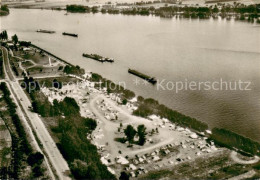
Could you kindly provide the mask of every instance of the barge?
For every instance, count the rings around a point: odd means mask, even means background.
[[[152,84],[156,84],[157,82],[157,81],[154,77],[150,77],[150,76],[144,74],[132,69],[128,69],[128,73],[135,75],[147,81]]]
[[[78,37],[78,34],[68,33],[64,32],[61,34],[74,37]]]
[[[108,62],[113,63],[114,61],[114,59],[112,58],[106,58],[96,54],[86,54],[84,52],[82,56],[88,58],[98,61],[103,63],[104,62]]]
[[[55,33],[55,31],[45,30],[40,29],[35,32],[46,33],[51,33],[49,34]]]

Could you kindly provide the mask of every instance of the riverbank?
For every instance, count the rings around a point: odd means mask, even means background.
[[[163,1],[157,0],[151,1],[145,0],[141,2],[138,2],[134,0],[114,0],[107,2],[109,1],[99,1],[97,2],[93,0],[85,1],[85,2],[78,0],[70,1],[72,0],[54,1],[47,1],[39,2],[35,3],[35,1],[29,0],[28,1],[12,2],[2,2],[2,4],[5,4],[12,8],[18,8],[39,9],[49,9],[58,8],[62,9],[66,8],[66,5],[74,4],[88,6],[112,5],[116,4],[119,6],[133,6],[133,5],[141,7],[144,6],[158,6],[158,4],[162,4],[162,7],[163,5],[168,3],[170,4],[176,2],[174,1],[169,0],[169,1],[165,0]],[[181,5],[190,5],[194,6],[197,5],[201,6],[212,5],[216,4],[216,2],[208,3],[206,3],[206,0],[183,0]],[[220,1],[218,2],[229,4],[233,4],[234,2],[238,3],[242,3],[247,5],[260,3],[260,0],[226,0],[224,1]],[[210,0],[208,1],[211,2]]]
[[[174,18],[172,17],[180,18],[184,18],[193,19],[197,18],[201,19],[218,18],[218,17],[225,18],[229,20],[233,18],[236,20],[252,22],[260,23],[259,15],[260,13],[260,9],[259,11],[260,4],[248,5],[241,4],[237,3],[231,4],[223,4],[219,3],[214,5],[208,6],[185,6],[177,4],[165,5],[164,7],[160,7],[156,8],[152,6],[148,7],[138,7],[130,6],[126,8],[121,8],[114,6],[91,6],[93,7],[78,5],[66,5],[66,11],[72,13],[96,13],[100,12],[103,14],[112,14],[135,15],[140,15],[145,16],[152,15],[159,16],[163,18]]]
[[[134,115],[142,117],[147,118],[152,115],[158,115],[159,117],[169,119],[171,122],[176,123],[181,126],[190,128],[198,132],[202,132],[203,135],[208,128],[207,123],[198,120],[182,114],[169,108],[164,105],[158,103],[158,101],[151,98],[145,99],[140,96],[137,97],[137,106],[138,108],[133,111]],[[260,155],[259,148],[260,150],[260,144],[250,139],[228,130],[224,129],[213,128],[213,133],[207,136],[215,141],[218,145],[227,147],[231,149],[235,148],[254,155]],[[107,89],[107,94],[112,93],[121,94],[123,95],[119,97],[123,100],[124,98],[128,101],[135,97],[135,93],[124,88],[103,77],[99,74],[93,73],[91,80],[98,83],[102,82],[99,87]]]
[[[19,34],[20,38],[30,41],[43,48],[74,64],[90,70],[116,82],[125,82],[127,88],[146,98],[155,96],[160,103],[187,115],[208,123],[210,127],[223,127],[256,140],[260,138],[258,129],[259,105],[253,100],[259,98],[257,79],[259,74],[257,70],[259,57],[257,41],[258,30],[257,25],[231,20],[230,21],[217,19],[205,20],[167,19],[151,16],[134,16],[91,14],[70,14],[66,17],[63,11],[39,10],[12,9],[10,15],[1,19],[3,28],[10,30],[11,35]],[[222,77],[225,81],[240,79],[250,80],[252,84],[250,93],[245,91],[183,91],[176,94],[174,90],[165,91],[149,85],[133,84],[135,77],[127,73],[128,68],[136,69],[143,73],[152,75],[161,80],[166,79],[162,84],[165,88],[168,81],[180,81],[184,82],[186,78],[190,81],[215,81]],[[91,52],[110,57],[114,57],[117,61],[113,64],[103,64],[83,58],[81,52]],[[40,19],[47,28],[58,32],[52,35],[46,34],[37,34],[35,30],[41,28],[37,23]],[[64,30],[79,34],[80,38],[76,39],[62,36]],[[18,22],[23,22],[21,26],[17,28],[13,28]],[[61,21],[63,26],[51,26]],[[30,23],[26,23],[24,19],[18,17],[25,17]],[[129,23],[133,28],[126,28]],[[43,21],[47,18],[40,17],[48,17],[49,21]],[[79,18],[81,20],[79,24],[76,23]],[[58,18],[51,19],[52,15]],[[32,17],[32,13],[38,15]],[[29,30],[24,32],[25,27]],[[126,39],[121,37],[130,37]]]
[[[260,13],[259,6],[260,8],[260,2],[257,4],[244,4],[243,0],[242,2],[236,1],[205,1],[204,4],[194,4],[190,2],[184,5],[182,2],[172,1],[152,1],[154,2],[130,3],[119,3],[111,4],[111,2],[107,4],[84,4],[66,4],[66,6],[60,6],[48,7],[38,6],[34,4],[21,5],[13,6],[15,8],[41,9],[64,10],[71,13],[92,13],[94,14],[100,12],[103,14],[112,14],[135,15],[139,15],[146,16],[151,15],[158,16],[164,18],[184,18],[193,19],[197,18],[202,19],[216,18],[220,17],[229,20],[233,18],[236,20],[260,23],[259,15]]]
[[[182,162],[203,154],[209,153],[213,153],[216,149],[215,145],[206,141],[206,137],[204,135],[200,135],[201,137],[193,133],[185,127],[198,127],[203,129],[196,129],[200,131],[204,131],[208,128],[199,125],[199,121],[190,118],[172,110],[168,110],[165,106],[161,105],[153,99],[145,99],[138,97],[136,103],[126,103],[126,107],[121,101],[125,97],[129,102],[136,96],[128,90],[124,89],[109,81],[97,74],[93,74],[85,79],[79,77],[83,82],[82,86],[75,86],[68,85],[68,88],[54,89],[54,90],[42,88],[41,90],[48,99],[44,100],[33,108],[44,117],[55,117],[55,113],[59,113],[59,126],[49,128],[54,132],[59,134],[62,132],[72,130],[65,128],[71,125],[68,123],[74,119],[69,115],[73,114],[75,118],[75,112],[79,113],[79,106],[81,115],[85,114],[87,119],[94,116],[86,110],[90,109],[93,114],[101,129],[102,125],[101,120],[104,124],[109,122],[117,126],[110,126],[110,131],[104,140],[97,147],[103,147],[109,136],[110,139],[108,144],[110,148],[110,153],[112,157],[111,161],[116,160],[118,164],[119,162],[116,158],[123,159],[120,157],[115,157],[115,155],[111,153],[128,155],[126,153],[129,148],[125,148],[121,143],[115,141],[112,135],[114,132],[117,137],[121,133],[115,133],[121,120],[124,126],[129,123],[132,124],[136,118],[136,123],[145,123],[149,130],[156,128],[160,131],[152,136],[153,142],[146,148],[138,150],[144,153],[148,150],[151,153],[152,159],[144,154],[147,162],[152,160],[156,161],[165,156],[160,154],[165,151],[166,155],[170,153],[176,154],[174,149],[177,145],[181,150],[178,158],[173,157],[173,161],[169,162],[169,164]],[[65,132],[60,140],[59,147],[70,163],[72,169],[75,173],[75,164],[80,162],[73,160],[78,159],[73,155],[80,153],[80,157],[85,157],[83,153],[78,151],[80,147],[75,151],[70,150],[75,138],[74,136],[68,136]],[[131,108],[136,105],[139,112],[143,110],[147,113],[145,116],[152,115],[144,119],[128,114],[127,108]],[[85,127],[84,120],[79,117],[77,119],[78,124],[73,128],[73,133],[80,132],[86,133],[83,127]],[[163,109],[160,116],[154,116],[155,111],[146,111],[148,108],[140,108],[140,102],[154,110],[158,107]],[[107,125],[105,125],[102,130],[98,129],[94,137],[89,137],[95,142],[102,137],[102,131],[105,133]],[[118,119],[114,122],[107,118],[106,113],[112,112],[119,111]],[[178,137],[179,144],[174,144],[168,145],[172,141],[171,137]],[[149,150],[160,148],[158,155],[152,155],[154,153]],[[115,146],[110,144],[115,144],[120,143],[119,148],[123,146],[119,151],[115,151]],[[162,144],[158,143],[163,139],[167,147],[160,147]],[[162,113],[168,114],[169,120],[166,119]],[[86,85],[88,88],[88,93],[83,89]],[[121,100],[118,101],[113,95],[118,96]],[[159,160],[159,167],[164,165],[165,161],[162,164]],[[80,139],[84,139],[81,134],[78,134]],[[93,155],[92,159],[96,159],[96,155]],[[142,161],[143,157],[140,159],[138,156],[138,161]],[[56,104],[55,106],[50,105],[52,102]],[[173,136],[168,136],[169,133],[173,133]],[[129,160],[136,162],[135,158]],[[91,86],[92,82],[97,86]],[[101,156],[108,160],[107,156]],[[109,89],[112,83],[113,88]],[[153,126],[149,121],[154,122]],[[58,99],[58,105],[55,99]],[[191,150],[195,148],[196,152]],[[67,155],[71,153],[72,157]],[[105,117],[103,114],[105,110]],[[89,145],[85,144],[87,148]],[[101,80],[102,84],[99,83]],[[40,109],[35,109],[37,107]],[[81,129],[77,131],[76,129]]]

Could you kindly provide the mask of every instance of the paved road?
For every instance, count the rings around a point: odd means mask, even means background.
[[[51,75],[37,76],[38,75],[34,76],[35,75],[29,76],[35,78],[33,79],[38,79],[51,78],[58,78],[63,76],[65,75],[55,74],[57,75],[49,74]],[[16,80],[22,80],[25,78],[16,78]]]
[[[65,174],[69,171],[69,169],[68,164],[62,156],[56,145],[45,126],[41,119],[39,118],[38,114],[32,112],[27,108],[32,105],[31,104],[30,100],[28,98],[25,93],[22,89],[18,82],[13,75],[9,64],[8,54],[7,50],[3,47],[3,52],[4,62],[7,74],[7,79],[10,79],[10,86],[15,94],[15,95],[19,100],[25,113],[25,114],[29,119],[31,124],[43,146],[44,150],[48,156],[49,159],[55,171],[60,180],[72,179]]]
[[[11,96],[14,101],[14,102],[16,105],[17,106],[16,111],[18,115],[22,121],[25,131],[27,132],[30,137],[32,141],[33,142],[29,142],[33,145],[34,148],[35,146],[36,150],[42,153],[43,153],[38,144],[31,128],[27,121],[25,116],[24,115],[20,106],[14,95],[15,94],[11,91],[10,92]],[[50,165],[48,160],[46,156],[44,156],[47,167],[51,178],[54,179],[55,179],[55,177],[53,173]],[[7,83],[6,83],[9,89],[11,89],[10,87],[11,86]],[[7,81],[2,81],[5,82]]]

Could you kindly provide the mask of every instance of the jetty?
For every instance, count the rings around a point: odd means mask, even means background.
[[[157,80],[153,77],[151,77],[142,73],[132,69],[128,69],[128,73],[135,75],[147,81],[152,84],[156,84],[157,82]]]
[[[103,57],[99,55],[95,54],[86,54],[84,52],[82,56],[88,58],[98,61],[103,63],[104,62],[108,62],[113,63],[114,61],[114,59],[113,58],[109,58]]]
[[[55,33],[55,31],[45,30],[40,29],[35,32],[45,33],[49,33],[50,34]]]
[[[64,32],[61,34],[74,37],[78,37],[78,34],[68,33]]]

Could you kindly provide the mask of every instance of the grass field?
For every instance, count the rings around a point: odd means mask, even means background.
[[[207,157],[198,158],[194,161],[185,163],[182,163],[171,168],[156,171],[152,171],[150,172],[146,175],[141,176],[140,179],[157,179],[163,177],[171,179],[227,179],[247,172],[251,170],[252,169],[252,165],[244,165],[238,164],[231,160],[229,156],[230,152],[229,150],[225,150],[219,153],[219,154]]]

